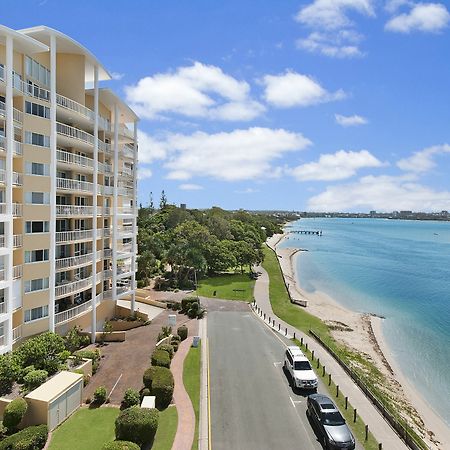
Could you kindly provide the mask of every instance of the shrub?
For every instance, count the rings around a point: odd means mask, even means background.
[[[172,335],[171,342],[172,346],[174,343],[174,342],[178,342],[178,344],[181,340],[180,336],[178,335],[174,335],[173,337]]]
[[[2,421],[0,421],[0,441],[6,437],[8,431],[6,427],[4,426]]]
[[[188,334],[188,329],[184,324],[177,329],[177,333],[181,340],[182,341],[183,341],[187,338]]]
[[[32,370],[25,375],[23,379],[25,388],[27,391],[31,391],[35,389],[45,382],[48,376],[48,372],[44,370]]]
[[[141,408],[134,406],[124,410],[120,413],[115,422],[115,431],[116,439],[119,440],[131,441],[141,446],[152,442],[156,433],[158,425],[159,412],[155,409]]]
[[[197,303],[198,305],[198,301],[199,301],[197,297],[187,297],[181,300],[181,310],[184,314],[185,313],[191,308],[192,304]]]
[[[173,376],[170,370],[166,368],[162,367],[163,370],[158,370],[155,374],[152,381],[151,389],[152,395],[156,396],[156,407],[161,410],[167,408],[172,400],[173,393],[174,387],[174,381]]]
[[[74,353],[75,358],[76,357],[86,358],[92,360],[92,374],[95,374],[98,369],[100,363],[101,355],[98,349],[94,350],[80,350]]]
[[[163,339],[170,336],[172,331],[172,328],[168,326],[163,326],[160,333],[158,334],[158,338],[157,340],[158,342]]]
[[[3,425],[10,431],[15,430],[18,426],[22,420],[27,410],[28,406],[27,402],[22,398],[16,398],[9,403],[5,408],[3,416]]]
[[[151,390],[152,382],[156,374],[160,372],[168,369],[163,367],[157,366],[151,366],[144,372],[143,379],[143,383],[145,387]]]
[[[174,352],[177,352],[179,345],[178,341],[174,341],[176,342],[172,343],[172,345]]]
[[[83,370],[81,369],[77,369],[73,371],[75,373],[84,375],[83,376],[83,386],[86,387],[90,380],[90,378],[89,374],[84,374]]]
[[[103,386],[99,386],[94,392],[94,403],[95,403],[99,405],[104,404],[107,398],[107,392],[105,387]]]
[[[127,441],[120,441],[116,440],[118,441],[113,441],[105,444],[102,448],[102,450],[140,450],[139,446],[133,442]]]
[[[30,426],[8,437],[0,442],[0,450],[39,450],[45,447],[48,435],[48,430],[47,425],[40,425],[36,426]]]
[[[89,336],[81,334],[81,327],[75,326],[69,330],[64,339],[65,348],[72,353],[81,348],[90,344],[90,340]]]
[[[132,406],[139,405],[140,402],[140,398],[139,393],[136,389],[128,388],[125,392],[122,404],[124,408],[128,408]]]
[[[151,364],[154,366],[158,366],[170,368],[170,361],[171,363],[170,357],[168,352],[163,350],[155,349],[152,354],[151,357]]]
[[[149,388],[143,388],[142,390],[141,388],[140,395],[140,399],[142,402],[143,397],[147,396],[151,396],[151,392]]]
[[[18,367],[15,360],[11,354],[0,355],[0,396],[9,393],[12,389],[12,387],[18,376]]]
[[[58,370],[60,365],[65,362],[63,351],[65,350],[64,341],[62,337],[52,332],[45,332],[24,342],[14,352],[14,358],[17,358],[18,365],[23,368],[29,366],[34,365],[35,369],[40,370],[46,370],[50,375],[56,373]]]
[[[169,354],[171,360],[173,358],[174,354],[174,350],[172,345],[170,344],[163,344],[158,347],[158,350],[165,351]]]

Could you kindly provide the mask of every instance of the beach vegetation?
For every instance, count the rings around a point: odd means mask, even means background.
[[[134,406],[120,412],[120,413],[115,422],[115,431],[116,439],[119,440],[131,441],[141,446],[153,442],[158,426],[159,413],[157,409],[151,408],[142,408]]]

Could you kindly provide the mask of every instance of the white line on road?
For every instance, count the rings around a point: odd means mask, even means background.
[[[274,366],[276,367],[282,364],[282,362],[280,361],[278,362],[273,362]]]
[[[292,406],[295,408],[295,403],[291,396],[289,396]]]

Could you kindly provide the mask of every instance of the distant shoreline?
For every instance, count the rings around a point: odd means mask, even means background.
[[[289,240],[287,233],[272,236],[267,241],[267,245],[275,251],[292,298],[300,298],[306,300],[308,304],[306,311],[318,317],[331,327],[333,336],[336,340],[352,348],[369,356],[377,366],[394,385],[398,385],[398,394],[407,402],[414,406],[423,422],[426,429],[431,431],[436,439],[443,444],[437,446],[432,444],[429,439],[425,439],[428,444],[437,449],[449,449],[450,437],[450,430],[442,418],[437,414],[413,385],[406,378],[395,360],[382,332],[382,326],[383,318],[369,314],[363,314],[347,309],[326,293],[317,291],[313,293],[302,291],[297,271],[297,263],[303,249],[285,247],[279,249],[279,245]]]

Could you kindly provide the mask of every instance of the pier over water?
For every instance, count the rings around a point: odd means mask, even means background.
[[[293,233],[298,234],[309,235],[313,235],[322,236],[322,230],[317,230],[319,231],[313,230],[292,230],[288,232],[289,234]]]

